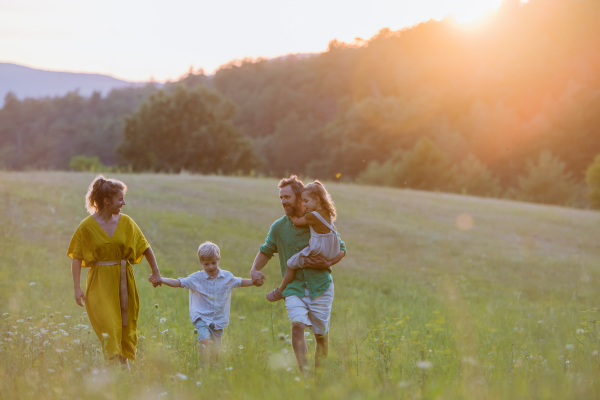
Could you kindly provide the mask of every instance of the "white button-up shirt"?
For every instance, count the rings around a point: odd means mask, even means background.
[[[189,290],[189,310],[191,322],[195,323],[198,319],[202,319],[207,325],[214,324],[214,329],[220,330],[228,326],[229,320],[231,297],[231,289],[241,287],[242,282],[242,278],[235,277],[228,271],[219,269],[218,275],[214,278],[210,276],[203,270],[192,274],[186,278],[178,278],[181,283],[181,286]]]

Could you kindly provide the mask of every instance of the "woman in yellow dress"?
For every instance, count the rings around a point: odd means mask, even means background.
[[[86,198],[86,207],[90,215],[81,222],[73,236],[68,249],[68,255],[72,260],[72,272],[75,300],[79,306],[85,306],[92,326],[102,345],[104,351],[111,360],[117,361],[128,367],[128,359],[135,360],[137,348],[137,322],[139,310],[139,300],[132,265],[141,262],[145,255],[152,270],[149,280],[155,287],[160,284],[161,278],[154,254],[140,229],[130,217],[121,213],[121,209],[126,203],[124,198],[127,188],[123,182],[98,175],[91,183]],[[90,268],[87,275],[85,294],[80,287],[80,276],[82,267]]]

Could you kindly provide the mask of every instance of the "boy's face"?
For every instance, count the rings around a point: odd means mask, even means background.
[[[204,270],[208,275],[212,277],[216,277],[218,275],[219,269],[219,260],[215,259],[208,259],[210,260],[204,259],[205,260],[200,259],[200,262]]]

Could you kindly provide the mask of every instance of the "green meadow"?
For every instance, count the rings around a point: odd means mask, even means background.
[[[302,375],[297,368],[289,339],[290,329],[283,302],[269,303],[264,295],[277,286],[281,278],[276,257],[265,267],[265,286],[236,289],[232,295],[230,326],[226,330],[218,366],[203,372],[200,368],[196,340],[188,312],[188,294],[185,289],[155,288],[146,281],[150,270],[146,260],[134,267],[141,302],[138,356],[129,373],[107,365],[85,313],[74,301],[67,246],[79,222],[86,217],[84,198],[92,173],[33,172],[29,173],[0,172],[0,398],[13,399],[198,399],[392,399],[567,399],[600,397],[599,329],[596,325],[600,274],[600,212],[445,194],[331,183],[327,186],[340,212],[336,224],[348,249],[347,257],[334,268],[335,296],[330,333],[330,351],[327,369]],[[129,187],[124,212],[136,221],[153,247],[163,277],[183,277],[200,269],[195,250],[203,240],[217,242],[222,252],[221,267],[248,279],[251,264],[273,221],[282,215],[276,180],[214,176],[117,174]],[[309,336],[309,351],[314,351],[314,340]]]

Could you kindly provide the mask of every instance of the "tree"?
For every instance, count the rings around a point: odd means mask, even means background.
[[[568,205],[577,190],[577,185],[571,173],[566,170],[565,163],[553,156],[550,151],[545,150],[540,153],[538,158],[535,162],[528,160],[526,168],[526,175],[518,176],[518,187],[509,191],[509,196],[522,200],[547,204]]]
[[[410,151],[398,153],[389,160],[381,164],[377,163],[371,163],[365,172],[359,176],[358,181],[364,183],[381,184],[398,187],[403,187],[424,190],[447,190],[452,187],[453,179],[453,172],[450,163],[446,157],[429,138],[422,138]]]
[[[177,172],[183,169],[203,173],[221,172],[226,173],[247,172],[260,166],[260,160],[255,155],[248,140],[233,126],[232,121],[235,114],[234,106],[218,94],[203,87],[191,89],[179,84],[172,92],[160,91],[153,95],[131,116],[125,120],[124,139],[117,151],[126,164],[130,164],[135,171],[172,171]]]
[[[597,155],[592,164],[588,168],[586,172],[586,181],[588,188],[588,195],[590,202],[591,207],[595,209],[600,209],[600,155]]]
[[[455,168],[455,181],[453,185],[453,190],[459,193],[488,197],[496,197],[500,196],[502,189],[498,179],[491,172],[488,168],[477,159],[474,155],[470,154]]]
[[[76,156],[71,158],[69,165],[70,168],[75,171],[80,171],[99,172],[109,170],[106,166],[101,163],[98,157]]]

